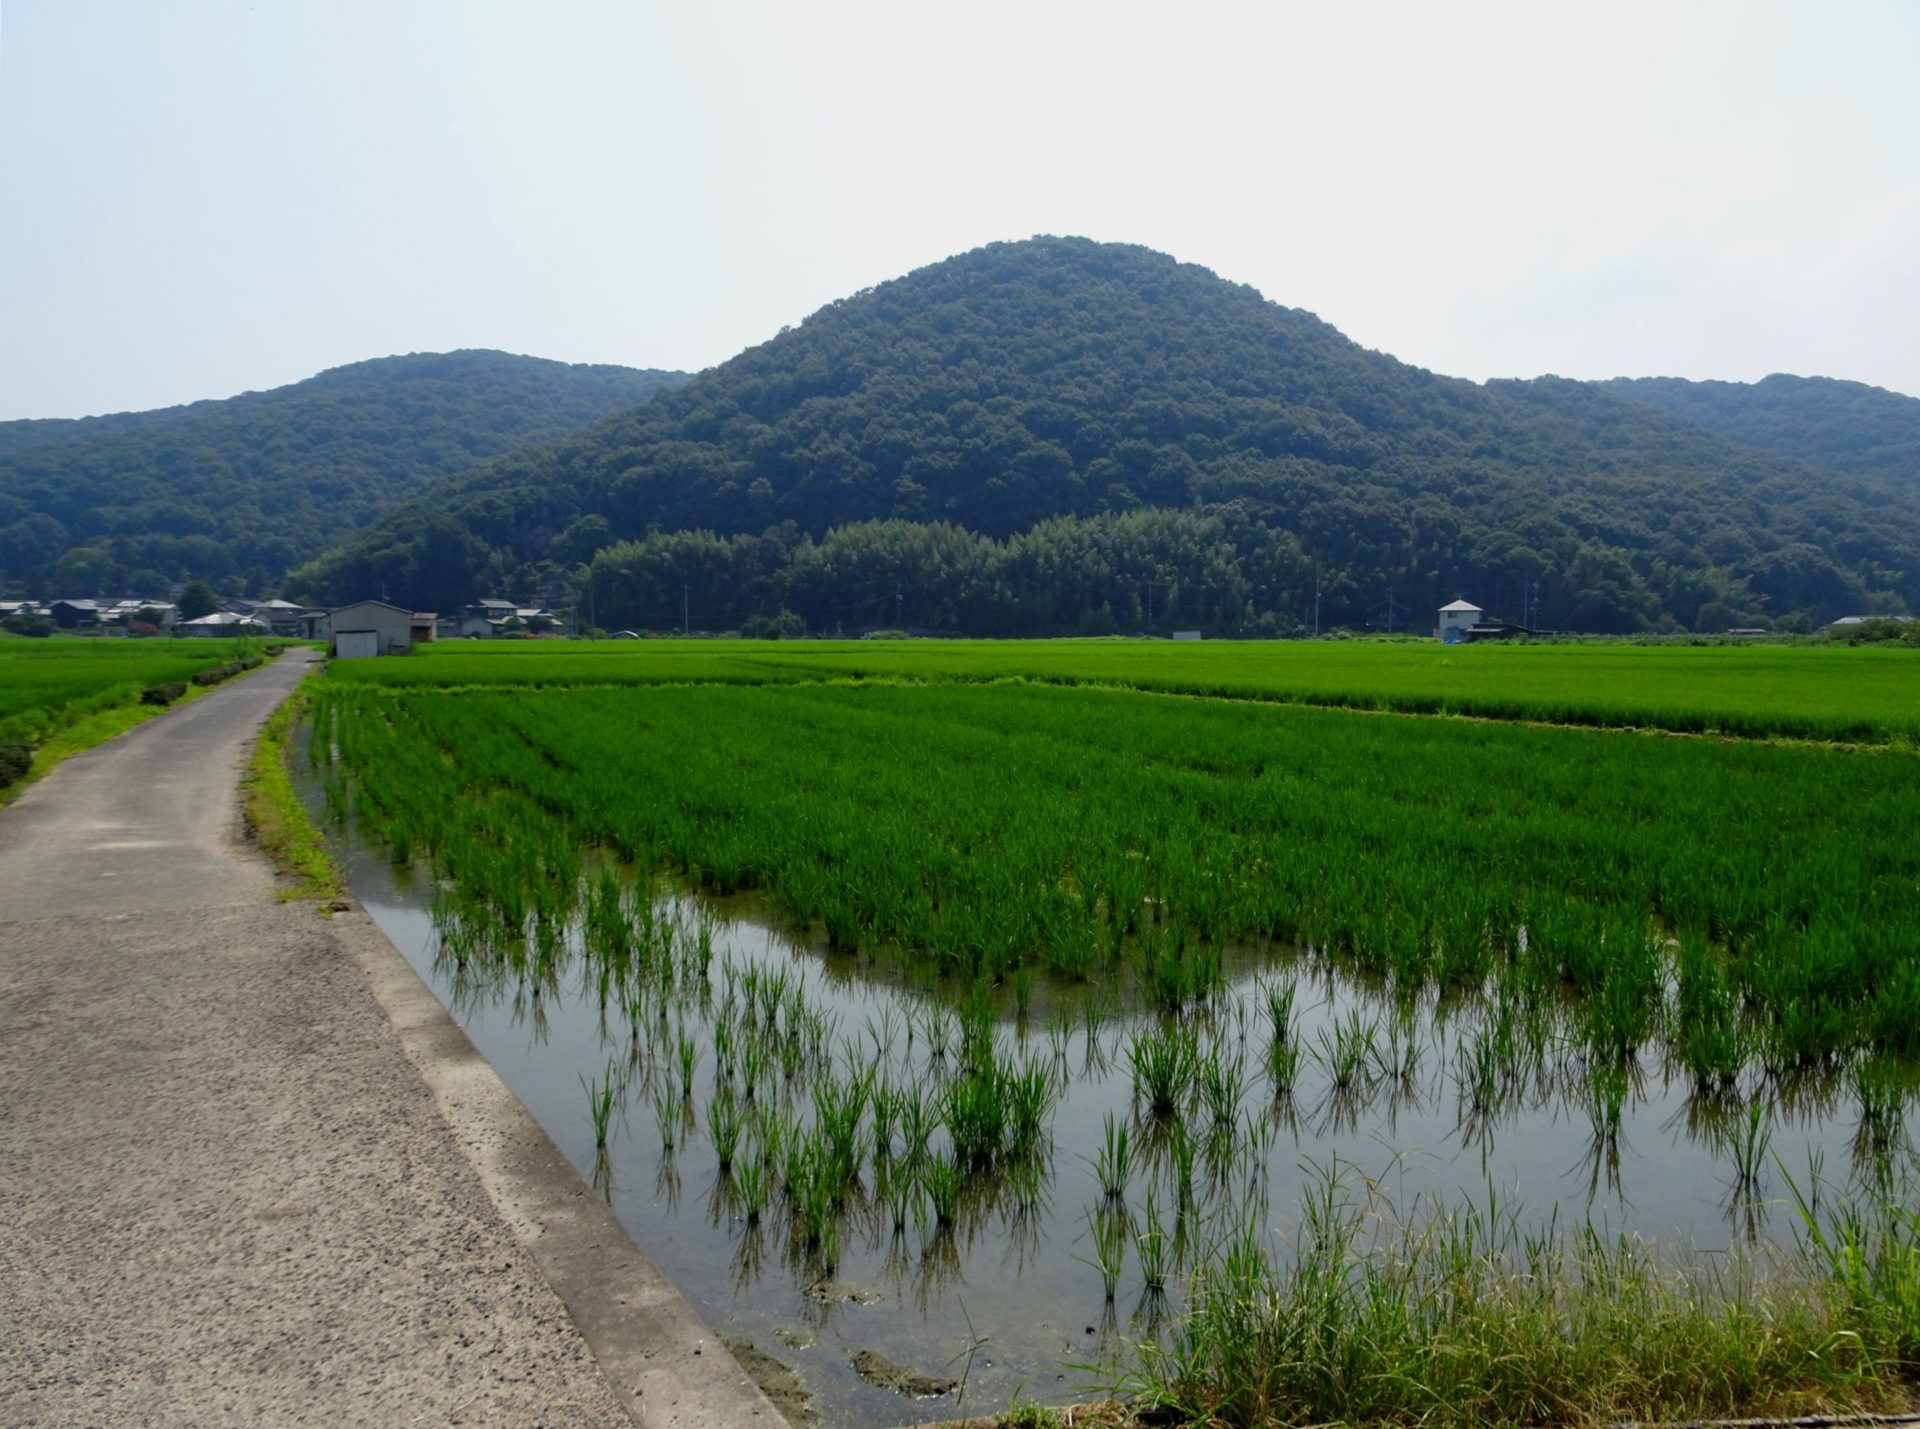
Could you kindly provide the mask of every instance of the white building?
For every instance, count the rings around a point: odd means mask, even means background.
[[[1439,609],[1437,635],[1443,643],[1460,643],[1470,640],[1472,628],[1479,624],[1484,610],[1462,599],[1457,599]]]
[[[414,614],[409,609],[370,599],[329,611],[326,619],[329,654],[336,658],[346,659],[409,652],[413,640]]]

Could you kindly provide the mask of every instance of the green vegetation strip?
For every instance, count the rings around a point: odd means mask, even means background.
[[[339,871],[292,784],[287,765],[293,730],[305,709],[306,692],[298,691],[268,717],[249,759],[246,800],[248,822],[262,848],[293,881],[278,894],[283,901],[337,898],[345,891]]]
[[[720,683],[765,684],[856,678],[982,681],[1015,677],[1056,683],[1105,685],[1249,700],[1591,726],[1636,727],[1748,737],[1908,743],[1920,738],[1920,650],[1831,645],[1725,646],[1598,644],[1445,647],[1433,642],[1176,643],[1092,641],[747,642],[462,643],[431,646],[416,659],[352,662],[330,671],[329,680],[412,686]]]

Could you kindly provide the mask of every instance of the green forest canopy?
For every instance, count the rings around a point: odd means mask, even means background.
[[[279,586],[286,572],[427,484],[513,448],[566,435],[684,378],[684,374],[560,363],[487,350],[391,357],[337,368],[284,388],[157,411],[74,420],[0,422],[0,581],[60,597],[118,593],[158,594],[179,579],[197,576],[235,592],[262,593]]]
[[[1296,628],[1311,619],[1318,585],[1323,625],[1431,621],[1432,607],[1459,594],[1549,627],[1608,631],[1817,621],[1860,609],[1920,606],[1920,482],[1873,489],[1815,463],[1821,448],[1755,444],[1612,386],[1555,379],[1474,383],[1435,375],[1356,345],[1317,318],[1144,248],[1048,237],[981,248],[847,298],[675,390],[550,447],[517,451],[441,482],[293,574],[291,593],[329,602],[387,586],[398,600],[440,609],[492,588],[526,589],[558,571],[584,577],[595,622],[606,627],[679,625],[684,602],[703,629],[771,621],[1027,634],[1143,629],[1148,613],[1230,634]]]

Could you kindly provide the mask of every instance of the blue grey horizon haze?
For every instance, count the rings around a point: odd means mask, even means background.
[[[1295,5],[621,3],[617,0],[0,0],[0,419],[139,409],[277,386],[343,363],[400,352],[486,346],[571,361],[702,369],[838,298],[985,242],[1055,232],[1145,244],[1316,313],[1364,345],[1463,377],[1664,375],[1751,380],[1780,369],[1920,392],[1920,6],[1873,0],[1829,4]]]

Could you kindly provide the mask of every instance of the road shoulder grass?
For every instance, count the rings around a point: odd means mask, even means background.
[[[252,750],[244,783],[246,819],[255,840],[290,881],[278,891],[281,901],[330,900],[341,897],[345,889],[341,875],[292,783],[287,764],[292,733],[306,705],[307,691],[301,686],[269,716]]]

